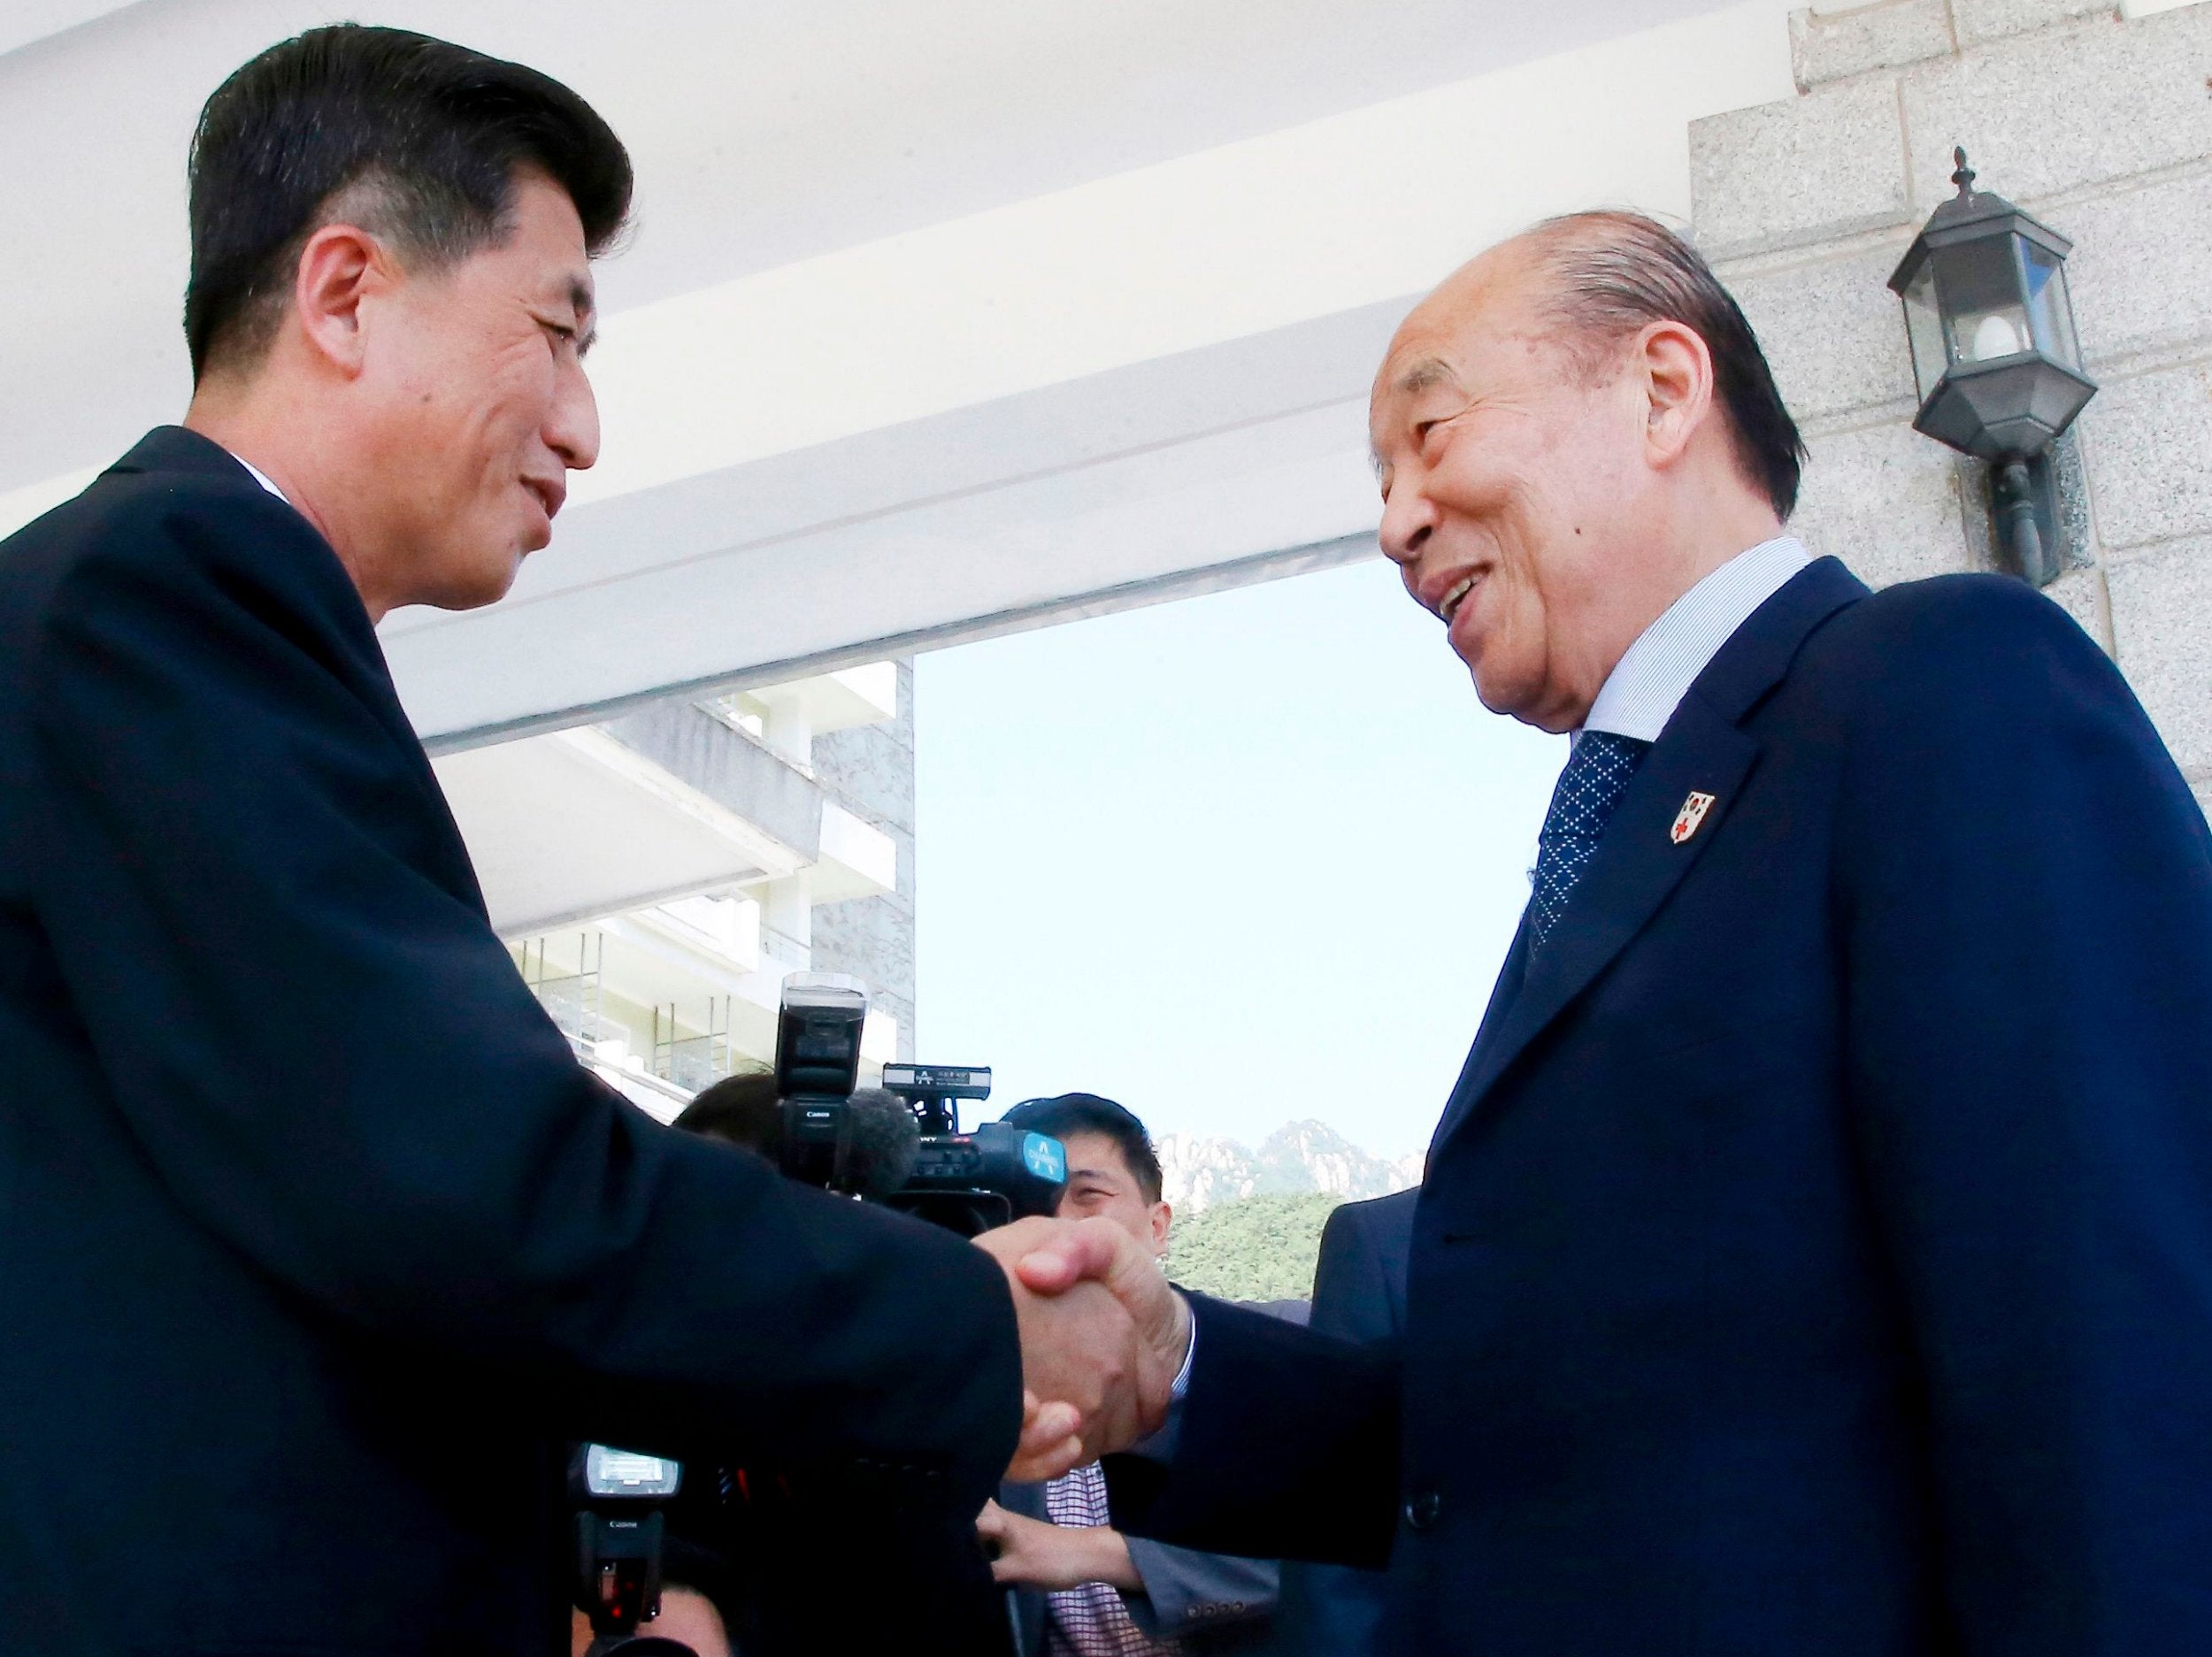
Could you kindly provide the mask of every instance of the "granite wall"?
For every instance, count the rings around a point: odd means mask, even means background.
[[[1813,451],[1795,528],[1815,551],[1837,553],[1874,583],[1997,565],[1980,467],[1911,431],[1915,386],[1900,308],[1885,280],[1928,212],[1952,193],[1952,147],[1964,145],[1982,188],[2007,196],[2076,241],[2069,277],[2088,372],[2102,387],[2058,453],[2068,564],[2050,593],[2118,660],[2200,798],[2212,805],[2212,2],[2137,17],[2087,0],[1885,0],[1880,4],[1816,5],[1791,18],[1796,97],[1698,121],[1691,129],[1694,238],[1745,305]]]

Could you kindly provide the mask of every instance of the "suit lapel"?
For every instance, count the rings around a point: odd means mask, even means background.
[[[1471,1096],[1478,1068],[1490,1047],[1494,1046],[1523,986],[1532,946],[1528,909],[1525,908],[1474,1040],[1448,1101],[1446,1109],[1432,1136],[1424,1171],[1432,1161],[1460,1116],[1460,1101]]]
[[[1757,755],[1756,742],[1699,707],[1690,721],[1699,731],[1678,730],[1695,705],[1686,699],[1663,739],[1645,759],[1542,950],[1528,955],[1518,994],[1486,1019],[1438,1133],[1440,1145],[1456,1130],[1512,1061],[1609,963],[1653,916],[1725,822],[1726,812]],[[1678,844],[1671,835],[1673,822],[1692,791],[1710,794],[1715,802],[1696,832]]]
[[[1528,1045],[1601,972],[1650,920],[1695,862],[1725,829],[1732,807],[1752,771],[1760,748],[1737,724],[1782,677],[1801,645],[1820,621],[1867,590],[1832,557],[1818,561],[1789,581],[1740,627],[1697,679],[1639,770],[1543,950],[1531,953],[1525,919],[1434,1139],[1432,1155],[1474,1114],[1483,1099]],[[1713,802],[1693,832],[1678,840],[1672,831],[1693,793],[1709,795]]]
[[[272,587],[281,587],[290,612],[280,625],[294,629],[311,625],[349,658],[352,672],[344,680],[388,733],[428,809],[439,818],[443,830],[442,866],[433,875],[456,897],[483,915],[487,909],[472,863],[432,764],[398,697],[379,637],[350,576],[319,530],[286,502],[301,534],[320,550],[320,557],[301,556],[302,548],[256,548],[251,555],[269,574]],[[265,494],[261,484],[242,462],[213,441],[186,428],[166,426],[153,429],[108,470],[112,474],[182,472],[227,479],[258,502]],[[332,650],[318,647],[318,656],[330,662]]]

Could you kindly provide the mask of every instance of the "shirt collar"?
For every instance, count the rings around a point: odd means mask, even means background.
[[[265,474],[250,462],[234,453],[232,457],[239,462],[266,491],[289,505],[289,501],[281,489]]]
[[[1796,537],[1782,534],[1741,552],[1709,573],[1674,602],[1630,647],[1604,682],[1577,737],[1585,730],[1599,730],[1655,743],[1691,686],[1732,636],[1755,610],[1813,560]]]

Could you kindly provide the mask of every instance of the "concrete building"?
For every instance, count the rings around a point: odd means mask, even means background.
[[[772,1060],[781,980],[792,971],[840,972],[861,978],[872,992],[863,1057],[869,1069],[913,1054],[913,756],[910,664],[887,662],[703,701],[670,700],[608,722],[449,754],[434,763],[477,866],[493,924],[513,949],[518,969],[586,1061],[639,1104],[665,1119],[712,1079]]]
[[[455,799],[503,933],[596,1059],[676,1087],[724,1055],[759,1055],[776,978],[795,964],[856,972],[878,992],[877,1056],[909,1050],[915,1022],[912,652],[1375,556],[1364,399],[1385,341],[1416,297],[1463,258],[1546,213],[1627,203],[1686,223],[1747,303],[1813,447],[1799,531],[1878,582],[1994,563],[1980,468],[1916,434],[1905,327],[1885,280],[1967,147],[1982,180],[2075,239],[2071,292],[2096,398],[2060,453],[2067,570],[2051,591],[2127,671],[2200,795],[2212,796],[2212,4],[2147,0],[1894,0],[1793,9],[1788,0],[1146,0],[1075,9],[1002,0],[776,0],[745,7],[450,0],[435,27],[567,79],[626,135],[640,168],[635,245],[602,267],[603,343],[592,360],[608,448],[506,603],[465,616],[401,611],[381,631],[401,692]],[[0,533],[73,491],[189,392],[174,305],[185,272],[182,159],[199,102],[252,51],[331,15],[326,0],[17,0],[1,14]],[[364,20],[420,23],[419,8],[354,5]]]

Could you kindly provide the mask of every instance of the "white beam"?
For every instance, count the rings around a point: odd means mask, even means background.
[[[1605,202],[1686,213],[1688,119],[1787,89],[1786,37],[1771,0],[1754,3],[657,304],[611,320],[598,375],[610,457],[578,483],[579,532],[533,562],[505,606],[463,617],[398,616],[385,631],[411,714],[434,743],[463,742],[590,713],[666,687],[735,684],[1045,619],[1116,594],[1137,602],[1200,571],[1270,572],[1264,555],[1371,532],[1377,508],[1363,456],[1365,383],[1410,295],[1481,246],[1547,212]]]
[[[599,468],[575,481],[578,500],[600,499],[1357,308],[1427,287],[1487,243],[1548,212],[1597,203],[1629,203],[1686,218],[1689,208],[1686,125],[1696,117],[1789,94],[1786,41],[1773,0],[1756,0],[635,308],[605,324],[593,370],[609,441]]]
[[[1410,0],[1388,38],[1356,0],[1223,0],[1200,10],[1145,0],[1059,22],[1010,0],[949,0],[933,15],[929,65],[886,57],[896,107],[859,111],[877,145],[896,143],[902,122],[956,177],[868,215],[902,162],[789,144],[789,177],[728,157],[695,62],[668,58],[681,19],[713,30],[716,8],[672,6],[666,35],[549,0],[600,44],[598,61],[549,61],[638,134],[644,225],[636,265],[607,266],[605,343],[594,359],[608,451],[506,604],[465,616],[401,613],[383,633],[411,717],[442,749],[582,719],[669,688],[752,686],[926,645],[1356,554],[1376,513],[1363,454],[1366,377],[1409,299],[1478,248],[1544,213],[1606,202],[1686,212],[1688,121],[1790,90],[1784,0],[1599,0],[1575,8],[1531,8],[1514,0]],[[98,28],[53,44],[58,79],[0,73],[0,134],[28,163],[0,188],[11,221],[57,226],[79,265],[0,273],[0,343],[13,378],[55,387],[55,406],[0,412],[1,533],[68,489],[121,422],[174,410],[173,273],[112,236],[119,205],[65,188],[88,99],[118,99],[109,173],[132,181],[160,154],[158,185],[129,183],[134,220],[175,235],[182,136],[211,65],[314,18],[307,0],[151,0],[111,21],[142,50],[119,58]],[[1131,75],[1240,60],[1261,67],[1214,111],[1130,103]],[[1029,73],[991,29],[1007,27],[1068,70],[1052,98],[977,103],[998,126],[947,136],[978,95]],[[825,12],[792,2],[760,12],[778,43],[914,15],[870,0]],[[456,34],[527,57],[534,37],[507,8],[478,0],[456,11]],[[783,68],[791,96],[852,99],[794,49]],[[956,16],[995,43],[985,65],[943,32]],[[732,167],[735,221],[701,241]],[[780,257],[741,259],[749,212]],[[848,203],[841,222],[804,216],[816,198]],[[656,202],[682,210],[656,243]],[[1637,12],[1675,20],[1621,34]],[[1420,77],[1497,65],[1438,86]]]
[[[495,930],[510,937],[545,931],[587,917],[628,910],[712,886],[792,873],[803,860],[743,818],[693,791],[597,732],[567,732],[447,756],[437,762],[438,777],[471,853]]]
[[[0,10],[0,56],[18,51],[110,14],[127,9],[128,0],[8,0],[7,7]]]

